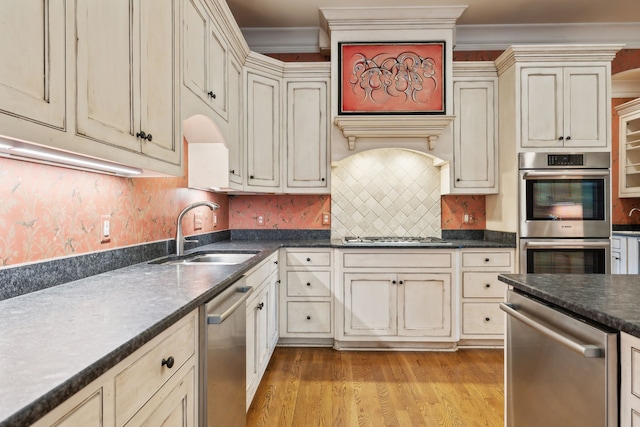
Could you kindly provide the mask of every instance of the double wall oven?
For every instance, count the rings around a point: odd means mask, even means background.
[[[526,152],[519,155],[520,271],[526,273],[610,273],[610,156],[607,152],[567,153],[540,153]]]

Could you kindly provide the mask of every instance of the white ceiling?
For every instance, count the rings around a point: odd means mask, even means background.
[[[317,44],[317,30],[320,25],[320,7],[380,7],[469,5],[457,22],[457,50],[502,49],[508,44],[561,42],[576,43],[625,43],[628,48],[640,48],[640,0],[435,0],[266,0],[226,0],[252,49],[264,53],[313,51],[313,47],[307,45]]]

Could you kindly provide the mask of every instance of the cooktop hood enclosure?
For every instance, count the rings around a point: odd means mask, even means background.
[[[331,112],[335,126],[332,136],[332,161],[350,154],[339,151],[358,151],[355,145],[366,139],[370,145],[377,141],[381,148],[394,146],[392,140],[405,139],[421,140],[422,144],[411,148],[450,160],[447,155],[437,152],[437,142],[450,126],[453,119],[453,102],[452,63],[455,23],[468,6],[454,6],[394,7],[338,7],[320,8],[321,25],[329,38],[331,57]],[[358,90],[361,99],[375,103],[372,96],[375,92],[392,101],[406,96],[407,103],[416,103],[416,96],[422,96],[423,84],[437,84],[438,94],[441,98],[441,109],[417,109],[408,113],[386,101],[384,107],[376,106],[370,109],[344,110],[343,95],[352,96],[348,91]],[[430,43],[442,45],[441,55],[428,56],[419,54],[419,48]],[[344,45],[363,45],[363,52],[343,58],[341,50]],[[402,46],[395,50],[394,44]],[[350,74],[351,66],[355,72]]]

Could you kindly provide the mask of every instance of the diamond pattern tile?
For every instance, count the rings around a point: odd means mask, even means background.
[[[440,173],[439,168],[433,165],[433,160],[429,157],[409,150],[384,148],[362,152],[342,160],[332,170],[332,238],[339,238],[350,236],[441,236]]]

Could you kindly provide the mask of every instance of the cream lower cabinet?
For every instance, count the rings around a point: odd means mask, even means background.
[[[195,310],[161,333],[124,360],[77,393],[34,424],[38,427],[51,426],[117,426],[138,426],[142,425],[194,427],[198,425],[197,413],[198,385],[198,310]]]
[[[278,288],[279,284],[278,273],[278,254],[274,254],[252,269],[246,276],[246,286],[253,287],[253,295],[247,300],[246,307],[246,407],[248,409],[273,352],[278,339]]]
[[[612,235],[611,240],[611,274],[627,274],[627,240],[625,237],[621,236]]]
[[[333,322],[332,263],[333,249],[292,248],[280,249],[280,261],[282,281],[280,285],[280,344],[295,345],[315,344],[319,345],[333,343]]]
[[[442,348],[454,347],[457,336],[453,303],[455,296],[454,252],[435,250],[339,250],[339,282],[336,288],[336,348],[377,348],[381,347],[414,348]]]
[[[640,339],[621,331],[620,336],[620,394],[619,398],[620,412],[619,426],[640,427]]]
[[[515,266],[513,250],[470,250],[462,250],[461,257],[462,290],[461,299],[461,332],[460,337],[462,341],[483,342],[487,343],[489,339],[502,345],[504,338],[504,314],[499,307],[499,303],[505,300],[506,292],[506,285],[498,280],[498,275],[502,273],[513,273]]]

